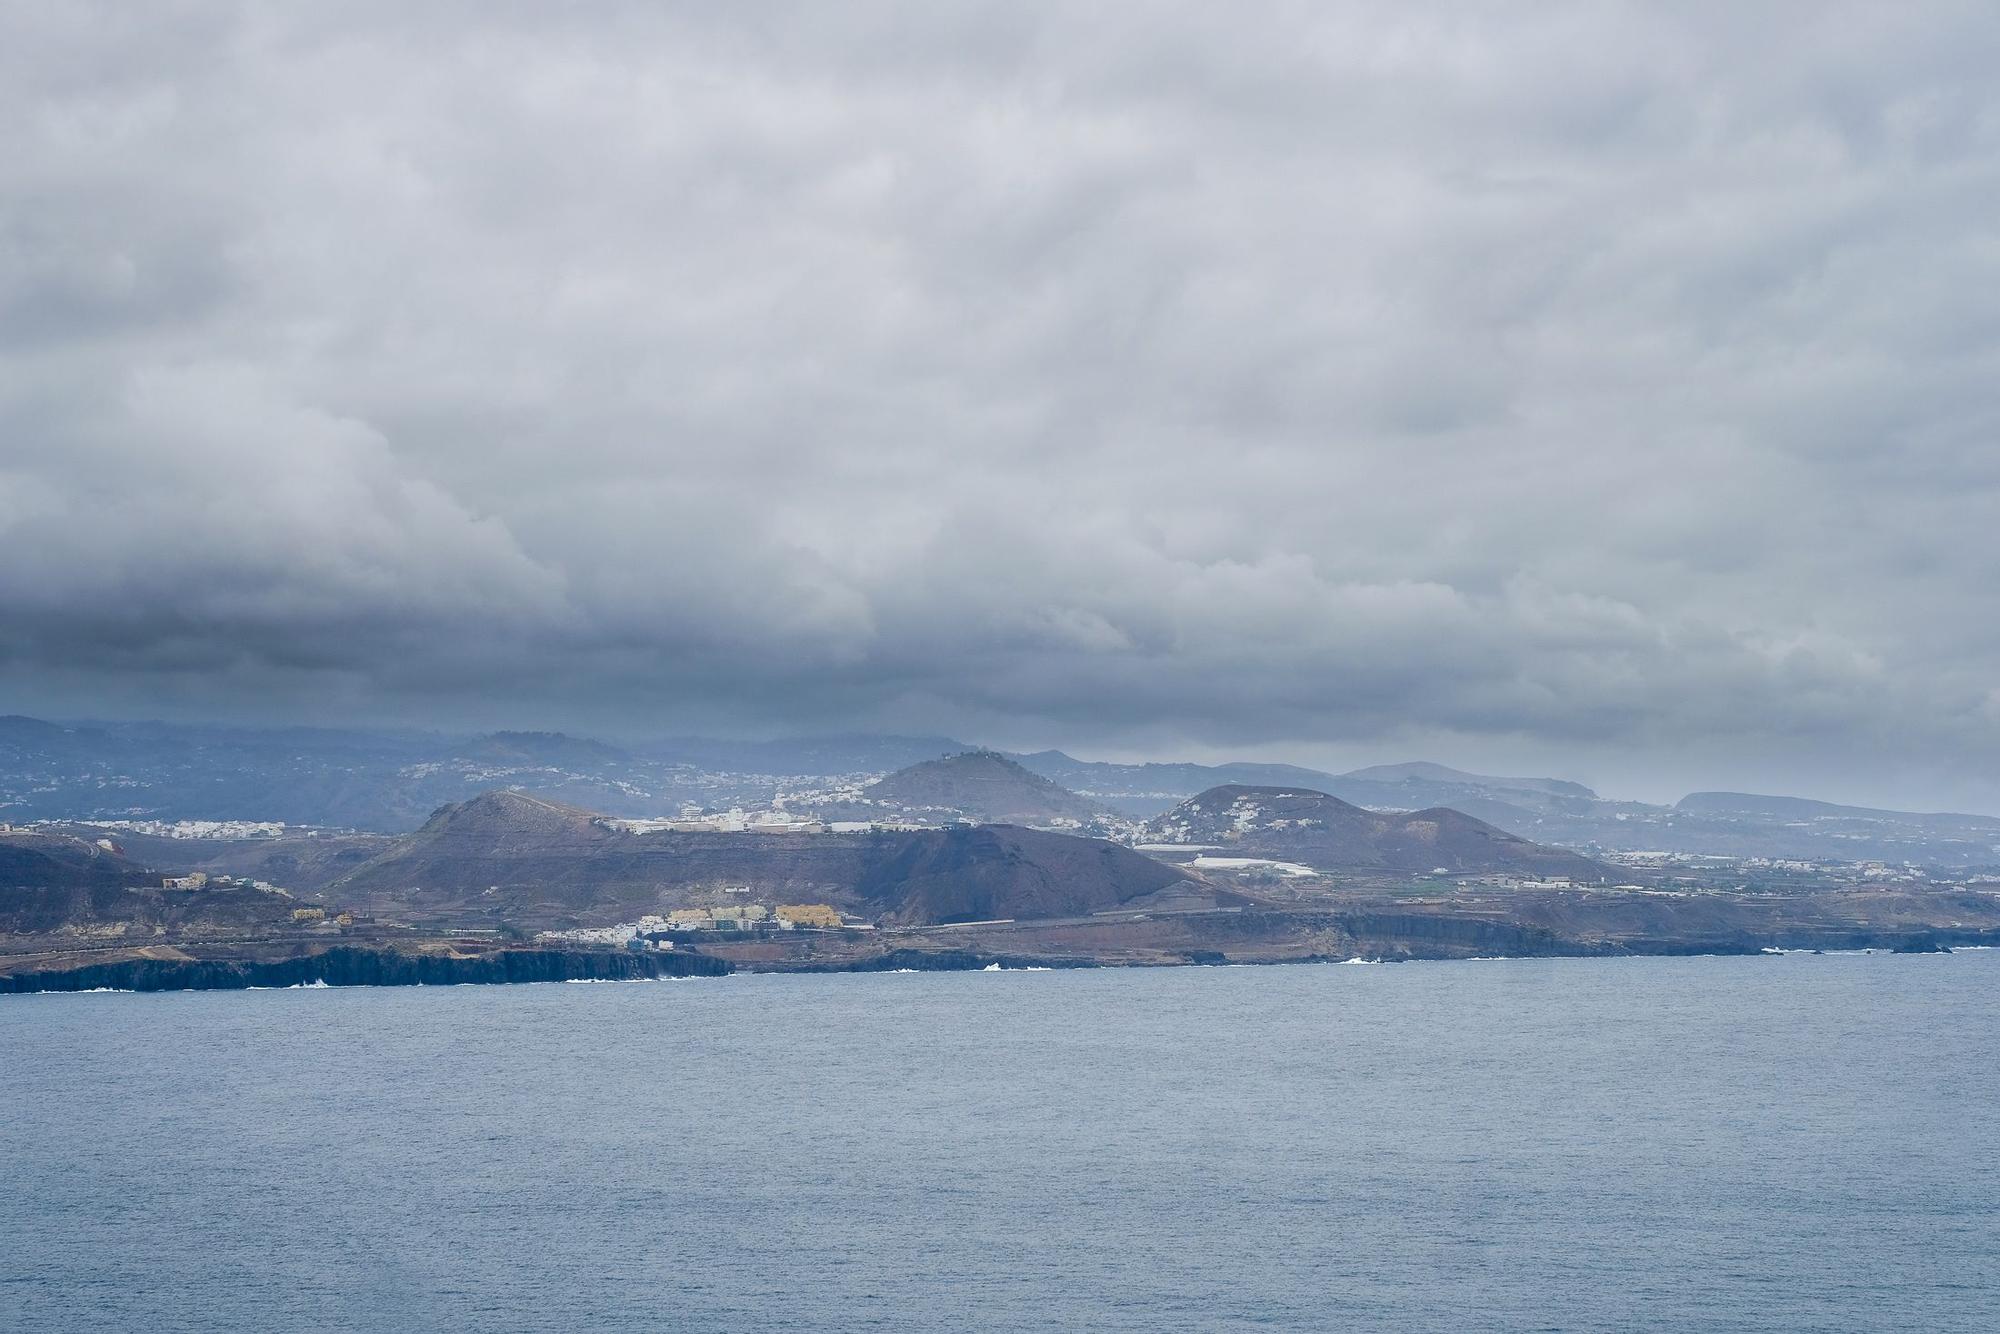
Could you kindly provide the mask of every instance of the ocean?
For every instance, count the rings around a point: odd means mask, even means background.
[[[27,1330],[781,1330],[785,1329],[1996,1330],[2000,1318],[2000,953],[1847,955],[728,978],[636,983],[0,997],[0,1328]]]

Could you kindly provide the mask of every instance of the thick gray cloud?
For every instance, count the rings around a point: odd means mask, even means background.
[[[1629,791],[1731,782],[1885,801],[2000,804],[2000,302],[2000,18],[1987,5],[1238,5],[93,5],[10,6],[0,76],[0,679],[24,709],[568,726],[618,733],[914,726],[1105,754],[1271,754],[1329,763],[1404,755],[1557,769]]]

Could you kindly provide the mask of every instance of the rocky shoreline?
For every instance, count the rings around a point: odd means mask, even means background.
[[[470,956],[422,954],[392,950],[338,947],[321,952],[274,960],[141,958],[0,975],[0,993],[69,992],[101,990],[135,991],[216,990],[324,985],[328,987],[493,984],[569,981],[615,981],[697,976],[721,976],[733,971],[727,962],[690,951],[656,952],[510,949]]]
[[[1366,911],[1346,914],[1236,915],[1202,922],[1151,923],[1161,934],[1142,943],[1129,938],[1142,924],[1125,923],[1103,934],[1024,923],[953,932],[949,941],[936,931],[839,932],[780,942],[716,942],[703,948],[656,951],[511,947],[466,952],[463,942],[411,942],[400,947],[352,945],[263,957],[234,952],[141,954],[92,963],[71,958],[0,971],[0,994],[110,990],[138,992],[261,988],[496,984],[568,981],[625,981],[751,973],[866,973],[1305,963],[1447,961],[1455,959],[1741,955],[1810,951],[1928,953],[1972,946],[2000,947],[2000,932],[1989,928],[1842,929],[1786,932],[1776,938],[1741,934],[1580,939],[1512,923]]]

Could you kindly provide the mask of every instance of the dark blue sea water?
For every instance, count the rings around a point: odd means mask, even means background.
[[[1067,1328],[1075,1329],[2000,1330],[2000,954],[1964,951],[1947,957],[1827,956],[716,979],[665,983],[0,998],[0,1327],[28,1330]]]

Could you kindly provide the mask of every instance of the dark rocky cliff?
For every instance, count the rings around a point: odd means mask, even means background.
[[[725,961],[688,951],[655,952],[522,949],[459,957],[340,947],[309,955],[270,961],[133,959],[69,969],[0,976],[0,993],[110,989],[140,991],[233,989],[305,985],[366,986],[487,984],[586,980],[639,980],[663,977],[718,976],[733,971]]]

